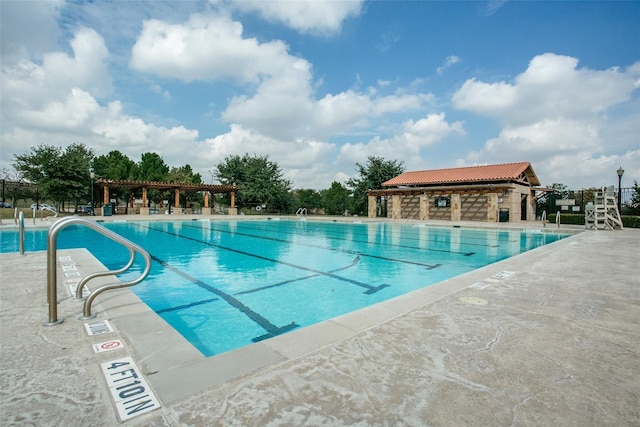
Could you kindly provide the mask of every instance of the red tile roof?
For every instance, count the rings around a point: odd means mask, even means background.
[[[513,163],[467,167],[405,172],[381,184],[386,187],[395,186],[422,186],[437,185],[490,183],[518,181],[521,176],[525,174],[530,185],[535,186],[540,185],[540,182],[533,170],[529,162]]]

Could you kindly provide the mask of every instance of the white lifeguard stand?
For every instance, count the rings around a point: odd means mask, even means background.
[[[587,229],[607,229],[611,230],[618,229],[623,230],[623,225],[619,209],[617,205],[613,185],[595,193],[595,197],[594,204],[588,204],[585,208],[585,224]]]

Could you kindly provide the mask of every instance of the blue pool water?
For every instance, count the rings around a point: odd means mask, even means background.
[[[102,224],[147,249],[154,260],[149,278],[130,289],[206,356],[217,354],[331,318],[444,280],[564,238],[568,234],[419,226],[388,223],[346,223],[281,220],[211,221],[106,223]],[[120,268],[128,258],[128,251],[86,227],[71,226],[63,230],[58,237],[58,249],[85,247],[110,269]],[[46,250],[46,230],[28,230],[25,235],[26,251]],[[0,252],[18,252],[17,232],[1,231],[0,236]],[[141,265],[136,262],[135,268],[122,279],[138,276]]]

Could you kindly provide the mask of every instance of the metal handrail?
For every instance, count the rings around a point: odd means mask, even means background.
[[[80,224],[85,225],[106,237],[124,246],[129,250],[130,258],[126,266],[118,270],[93,273],[86,276],[79,282],[76,295],[81,299],[83,286],[89,281],[97,277],[121,274],[130,268],[134,263],[136,251],[144,257],[146,265],[140,276],[134,280],[127,282],[103,285],[90,292],[84,303],[83,315],[85,319],[95,317],[91,312],[91,304],[98,295],[104,291],[136,285],[146,278],[151,269],[151,256],[146,250],[116,233],[93,221],[78,217],[66,217],[54,223],[50,228],[48,234],[47,261],[47,295],[49,307],[49,321],[43,325],[48,326],[59,324],[64,321],[57,318],[57,264],[56,260],[57,248],[57,236],[62,229],[73,224]]]
[[[307,208],[305,207],[301,207],[296,211],[296,215],[303,216],[307,214]]]
[[[24,255],[25,254],[24,243],[24,231],[25,227],[24,222],[24,214],[21,210],[18,215],[19,221],[18,219],[19,237],[19,247],[20,255]]]
[[[541,218],[541,220],[543,227],[546,227],[546,211],[545,209],[542,213]]]
[[[557,211],[556,214],[555,222],[556,222],[558,229],[560,226],[560,211]]]

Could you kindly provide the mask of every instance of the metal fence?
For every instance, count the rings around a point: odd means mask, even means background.
[[[542,210],[546,211],[550,214],[555,213],[559,211],[568,213],[583,214],[586,205],[590,202],[594,202],[594,196],[597,189],[583,189],[579,190],[574,190],[567,193],[562,193],[558,192],[550,193],[544,202],[538,205],[537,214],[540,215]],[[633,200],[635,193],[634,188],[620,188],[621,209],[622,213],[636,214],[640,213],[640,206],[633,206]],[[614,192],[617,202],[618,198],[618,189],[615,187]]]

